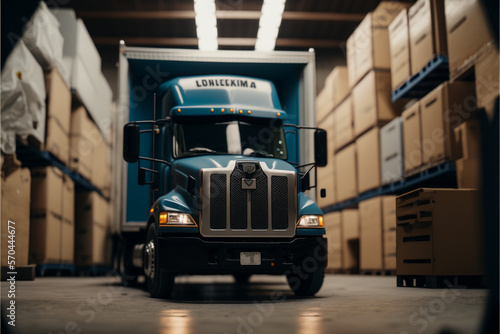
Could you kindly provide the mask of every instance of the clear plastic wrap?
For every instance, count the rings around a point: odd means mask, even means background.
[[[6,154],[14,154],[16,146],[16,134],[24,138],[30,135],[34,136],[40,143],[44,143],[45,131],[45,123],[46,111],[45,100],[46,94],[43,70],[37,61],[25,45],[22,40],[19,40],[6,62],[2,71],[1,78],[1,134],[0,149]]]

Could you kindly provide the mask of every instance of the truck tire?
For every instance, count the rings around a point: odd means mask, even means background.
[[[160,270],[158,258],[159,256],[158,251],[158,243],[155,223],[152,223],[148,230],[144,256],[144,269],[146,276],[146,281],[151,297],[156,298],[170,298],[175,282],[175,276]]]
[[[236,284],[248,284],[251,276],[251,274],[235,274],[233,275]]]
[[[300,276],[296,274],[287,274],[287,281],[294,294],[298,296],[313,296],[319,291],[322,286],[324,279],[325,272],[324,269],[319,269],[307,274],[303,273],[302,276],[307,275],[305,279]]]

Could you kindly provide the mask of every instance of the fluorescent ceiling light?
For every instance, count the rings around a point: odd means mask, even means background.
[[[198,42],[198,46],[200,50],[209,51],[218,50],[218,44],[217,39],[218,35],[217,31],[217,27],[215,0],[194,0],[194,6],[196,26]]]
[[[270,51],[274,50],[280,27],[286,0],[265,0],[262,7],[261,16],[259,22],[259,28],[257,36],[257,41],[255,47],[255,51]]]

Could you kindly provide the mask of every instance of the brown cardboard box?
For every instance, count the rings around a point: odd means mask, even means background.
[[[360,240],[360,270],[383,270],[383,237],[382,204],[381,197],[376,197],[359,203]]]
[[[352,93],[354,116],[354,133],[356,137],[372,127],[377,126],[381,126],[387,123],[399,115],[398,108],[391,103],[391,81],[389,72],[371,71],[354,87]]]
[[[352,98],[348,96],[334,111],[334,118],[333,125],[335,136],[335,151],[339,150],[349,143],[355,139],[353,128],[353,119]]]
[[[9,221],[12,221],[11,225],[14,229],[11,228],[10,231],[15,231],[15,249],[15,264],[17,267],[27,265],[29,256],[30,219],[29,215],[30,209],[31,176],[29,170],[25,168],[18,168],[10,173],[6,178],[1,177],[1,267],[8,266],[9,244]]]
[[[470,120],[463,123],[454,129],[454,139],[458,146],[457,158],[470,159],[479,159],[481,147],[480,142],[481,135],[480,130],[480,124],[478,120]]]
[[[343,268],[342,261],[342,252],[341,245],[342,247],[341,218],[341,212],[332,212],[324,215],[325,226],[326,230],[326,236],[328,239],[328,265],[327,269],[337,270]]]
[[[350,270],[355,270],[359,268],[359,217],[357,209],[346,209],[341,212],[341,219],[342,223],[341,227],[342,231],[342,246],[343,268]]]
[[[348,84],[348,71],[346,66],[336,66],[332,71],[327,77],[325,81],[325,87],[328,87],[328,92],[330,93],[334,108],[349,95],[350,90]]]
[[[403,124],[404,168],[405,175],[422,165],[421,130],[421,121],[420,102],[417,102],[402,113]]]
[[[386,196],[382,196],[382,203],[383,225],[383,231],[394,231],[396,228],[396,196],[388,195]]]
[[[55,167],[45,167],[41,168],[36,168],[31,170],[31,198],[30,221],[30,263],[38,264],[47,263],[55,264],[60,263],[61,257],[61,230],[63,191],[63,175],[62,171]]]
[[[109,146],[101,136],[101,140],[99,144],[94,145],[92,156],[92,172],[91,183],[97,187],[102,192],[105,197],[109,197],[111,189],[111,180],[110,176],[111,160],[111,150]]]
[[[61,236],[61,263],[72,264],[74,263],[74,250],[75,228],[74,222],[75,218],[74,204],[75,202],[75,188],[73,180],[68,175],[64,174],[63,179],[63,184],[62,189],[63,193],[62,200],[62,213]]]
[[[323,121],[331,112],[333,109],[333,99],[331,98],[330,89],[329,87],[325,86],[317,96],[316,99],[316,120],[318,123]]]
[[[479,201],[479,191],[462,189],[429,189],[421,188],[400,196],[397,199],[397,275],[483,275],[482,234],[482,223],[480,218]]]
[[[392,230],[385,230],[384,233],[384,270],[396,270],[396,229]]]
[[[476,158],[468,159],[463,158],[456,161],[456,166],[457,182],[458,188],[475,189],[480,189],[482,180],[481,177],[482,166],[480,160]]]
[[[374,128],[363,135],[356,140],[356,148],[357,174],[357,187],[358,193],[362,193],[368,190],[380,187],[381,183],[380,160],[380,137],[378,128]]]
[[[45,149],[53,154],[62,162],[67,165],[69,160],[69,136],[70,126],[71,104],[71,92],[63,80],[57,69],[45,73],[45,83],[47,95],[47,121]]]
[[[456,160],[458,153],[457,146],[454,140],[453,128],[461,124],[464,119],[474,117],[475,111],[475,106],[473,102],[475,97],[474,84],[467,82],[455,82],[453,83],[444,83],[436,88],[420,100],[422,135],[422,148],[423,164],[425,164],[447,160]]]
[[[408,10],[409,26],[410,49],[411,67],[411,73],[417,73],[431,61],[435,55],[447,55],[446,26],[444,8],[444,0],[419,0]]]
[[[396,196],[383,196],[382,199],[383,228],[384,242],[383,246],[384,250],[384,270],[396,270]]]
[[[485,108],[492,119],[494,107],[492,105],[499,93],[499,56],[497,50],[492,46],[476,61],[475,68],[475,78],[476,88],[477,104],[479,108]]]
[[[91,180],[92,174],[92,161],[94,145],[98,144],[95,139],[96,134],[100,135],[99,131],[88,116],[87,112],[83,106],[80,106],[73,110],[71,116],[70,148],[70,167],[80,174],[88,180]]]
[[[372,12],[367,14],[351,36],[353,38],[347,42],[348,68],[350,63],[355,62],[354,68],[349,70],[349,76],[354,75],[352,79],[349,77],[351,88],[371,70],[375,69],[390,70],[390,56],[388,30],[387,28],[395,16],[397,16],[401,10],[409,7],[409,4],[400,2],[382,1],[376,9]]]
[[[392,90],[394,90],[403,84],[411,75],[410,51],[409,44],[409,35],[407,10],[403,9],[396,17],[389,26],[388,30],[389,34],[390,52],[391,76]]]
[[[337,201],[341,202],[357,196],[357,174],[356,151],[355,144],[352,144],[337,153],[335,157],[335,164],[336,194]]]
[[[356,49],[355,45],[356,31],[354,31],[347,40],[346,45],[346,54],[347,52],[346,60],[348,72],[348,76],[349,88],[352,89],[357,82],[358,77],[356,67]]]
[[[465,1],[445,0],[446,23],[450,73],[452,73],[464,64],[468,58],[474,55],[484,45],[494,39],[488,27],[488,19],[483,13],[479,0]]]
[[[100,196],[95,192],[76,193],[75,210],[75,264],[79,266],[104,265],[108,263],[106,248],[106,244],[108,240],[109,214],[109,204]]]

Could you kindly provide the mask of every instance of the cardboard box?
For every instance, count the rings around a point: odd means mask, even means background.
[[[444,0],[418,0],[408,11],[410,45],[411,73],[416,74],[423,68],[437,55],[447,55],[446,27],[444,7]]]
[[[398,15],[401,10],[409,7],[409,4],[400,2],[382,1],[373,12],[367,14],[351,36],[347,43],[347,49],[348,67],[351,66],[349,70],[349,76],[350,86],[352,87],[360,80],[371,70],[375,69],[390,70],[390,54],[389,47],[388,26],[392,21],[394,17]],[[349,65],[353,63],[354,61],[355,65]],[[351,74],[355,76],[352,79]]]
[[[332,112],[333,108],[333,99],[331,98],[330,91],[329,93],[330,88],[325,86],[317,96],[316,99],[316,119],[317,123],[323,122],[325,118]]]
[[[454,140],[453,128],[461,124],[465,119],[474,117],[475,113],[475,106],[473,102],[475,97],[474,84],[467,82],[460,82],[448,83],[444,82],[420,100],[422,132],[422,149],[423,165],[446,160],[456,160],[458,153],[457,146]]]
[[[463,123],[454,129],[454,140],[457,144],[457,158],[472,159],[481,159],[481,135],[480,122],[477,120],[470,120]]]
[[[482,177],[481,179],[482,166],[481,161],[476,158],[470,159],[460,159],[455,162],[456,167],[457,181],[458,188],[473,189],[481,189]]]
[[[336,66],[332,71],[327,77],[325,81],[325,87],[328,87],[328,92],[330,92],[332,99],[334,108],[348,96],[350,92],[348,84],[348,71],[346,66]]]
[[[452,73],[460,67],[483,46],[494,39],[488,26],[488,19],[484,14],[482,10],[480,1],[476,0],[468,1],[461,1],[445,0],[445,4],[446,26],[450,73]]]
[[[360,270],[383,270],[383,239],[382,202],[380,197],[376,197],[359,203],[360,239]]]
[[[390,195],[385,196],[381,196],[382,200],[382,204],[383,226],[383,231],[395,231],[396,227],[396,196]]]
[[[337,153],[335,157],[335,177],[337,185],[336,192],[337,201],[341,202],[357,196],[357,173],[356,150],[355,144],[352,144]]]
[[[109,198],[111,187],[110,168],[111,170],[111,149],[107,143],[102,138],[99,144],[94,145],[92,161],[92,172],[91,183],[97,187],[102,192],[104,196]]]
[[[96,139],[96,129],[89,117],[84,106],[80,106],[72,111],[71,118],[70,149],[70,167],[88,180],[91,180],[92,175],[93,155],[94,146],[99,142]],[[98,139],[102,138],[97,130]]]
[[[358,80],[357,72],[356,67],[357,63],[356,62],[356,51],[355,42],[356,34],[355,36],[356,31],[354,31],[347,40],[346,45],[346,54],[347,52],[346,60],[348,72],[348,76],[349,88],[352,89],[356,84]]]
[[[384,231],[384,270],[396,270],[397,265],[396,264],[396,230],[391,230],[389,231]]]
[[[385,125],[400,114],[397,107],[391,103],[391,85],[390,72],[371,71],[354,87],[352,94],[354,117],[354,133],[356,137],[372,127]]]
[[[108,262],[107,251],[109,219],[109,203],[95,192],[82,192],[76,194],[75,209],[75,264],[79,266],[106,265]]]
[[[359,217],[357,209],[346,209],[341,212],[341,217],[342,223],[341,227],[342,231],[342,252],[343,268],[347,270],[357,270],[359,267]]]
[[[328,239],[328,264],[327,269],[337,270],[343,268],[342,259],[342,251],[341,247],[342,245],[341,212],[332,212],[325,215],[324,216],[326,235]]]
[[[335,136],[335,151],[339,150],[351,142],[355,139],[353,127],[353,119],[352,98],[348,96],[334,111],[334,118],[333,125]]]
[[[416,102],[410,107],[402,113],[403,127],[403,136],[404,158],[404,173],[407,174],[414,170],[422,165],[421,130],[421,121],[420,102]]]
[[[380,130],[380,151],[381,173],[381,182],[383,185],[397,181],[403,178],[404,175],[403,170],[404,166],[403,149],[402,117],[397,117],[381,129]]]
[[[475,190],[457,189],[429,189],[422,188],[397,197],[397,275],[484,275],[482,250],[484,246],[482,240],[483,236],[481,216],[479,205],[480,192]]]
[[[61,259],[61,228],[62,214],[63,192],[63,175],[62,171],[55,167],[44,167],[31,169],[31,198],[30,221],[30,263],[37,264],[49,263],[54,264],[60,263]]]
[[[75,212],[74,208],[75,200],[75,186],[73,180],[68,175],[64,174],[63,177],[62,193],[63,191],[62,202],[62,212],[61,235],[61,263],[72,264],[74,263],[74,250],[75,228]]]
[[[1,266],[4,267],[8,265],[9,245],[9,221],[12,221],[11,226],[15,228],[15,264],[17,267],[27,265],[29,257],[30,227],[30,206],[31,178],[30,171],[25,168],[17,168],[1,179]]]
[[[378,127],[372,129],[357,139],[356,142],[357,177],[357,189],[360,194],[368,190],[380,187],[381,183],[380,156],[380,136]]]
[[[392,89],[393,91],[404,83],[411,75],[411,66],[409,42],[408,13],[406,9],[403,9],[396,17],[388,27],[389,36],[390,52],[391,76]]]
[[[494,106],[489,106],[493,104],[498,95],[500,87],[499,82],[499,56],[497,51],[494,46],[491,46],[488,51],[478,58],[475,65],[475,78],[477,102],[477,106],[480,108],[485,108],[492,119]]]

